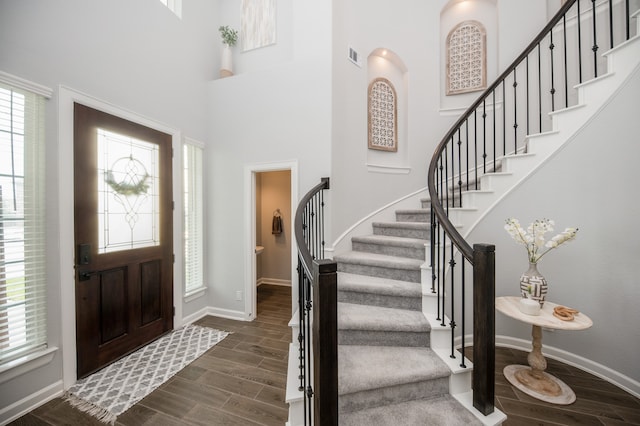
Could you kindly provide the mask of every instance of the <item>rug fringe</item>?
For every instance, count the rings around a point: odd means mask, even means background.
[[[81,398],[67,391],[63,396],[63,399],[67,401],[72,406],[79,410],[88,414],[100,421],[107,424],[114,425],[117,419],[117,415],[114,414],[103,408]]]

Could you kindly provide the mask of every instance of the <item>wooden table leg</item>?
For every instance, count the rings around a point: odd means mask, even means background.
[[[529,366],[517,365],[510,365],[506,367],[503,372],[508,381],[517,388],[531,396],[544,401],[557,404],[567,405],[575,402],[575,394],[566,384],[557,378],[545,372],[547,365],[546,359],[542,353],[542,330],[540,326],[532,325],[532,350],[528,355],[528,360]]]

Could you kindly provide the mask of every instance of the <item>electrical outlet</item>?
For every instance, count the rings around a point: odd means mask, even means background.
[[[236,301],[241,301],[242,299],[242,293],[244,292],[240,291],[236,291]]]

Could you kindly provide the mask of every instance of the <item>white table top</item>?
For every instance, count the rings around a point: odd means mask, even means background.
[[[522,297],[516,296],[504,296],[496,298],[495,305],[496,309],[502,313],[517,320],[534,325],[551,329],[566,330],[582,330],[590,327],[594,324],[589,317],[582,313],[576,314],[573,321],[564,321],[553,316],[553,308],[559,305],[545,300],[539,316],[530,315],[522,313],[519,308],[519,302]]]

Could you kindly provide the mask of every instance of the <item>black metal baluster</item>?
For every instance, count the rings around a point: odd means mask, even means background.
[[[538,62],[538,102],[539,109],[538,107],[539,123],[539,133],[542,133],[542,85],[541,62],[541,48],[540,43],[537,44]]]
[[[513,126],[514,130],[514,153],[518,154],[517,153],[517,146],[518,142],[517,131],[518,126],[517,107],[517,85],[518,87],[517,78],[517,68],[514,68],[513,73],[514,83],[513,81],[514,104],[513,111],[514,109],[514,122]]]
[[[455,207],[456,190],[455,173],[455,148],[454,137],[452,134],[451,139],[449,144],[451,149],[451,161],[450,159],[451,167],[451,178],[450,182],[451,192],[451,207]]]
[[[441,251],[442,253],[442,268],[441,272],[442,298],[442,307],[441,326],[446,327],[445,316],[446,318],[445,307],[446,285],[445,278],[446,274],[444,270],[446,263],[446,244],[447,236],[443,228],[442,243]]]
[[[325,253],[325,243],[324,224],[324,208],[325,204],[324,199],[324,191],[320,191],[321,211],[321,258],[324,259]]]
[[[502,81],[502,96],[503,104],[502,108],[503,112],[503,127],[503,152],[506,156],[506,83],[504,79]]]
[[[467,180],[466,189],[468,192],[469,188],[470,173],[469,166],[469,154],[470,156],[469,147],[469,134],[468,117],[465,121],[465,128],[466,150],[466,172]]]
[[[527,55],[526,58],[526,134],[529,135],[530,133],[530,114],[529,107],[530,103],[529,84],[529,55]]]
[[[465,281],[465,257],[461,254],[461,292],[461,338],[461,363],[459,367],[466,368],[465,359],[465,311],[466,307],[465,298],[465,290],[466,286]]]
[[[593,45],[592,49],[593,53],[594,69],[594,78],[598,78],[597,61],[597,53],[598,49],[597,40],[596,15],[596,7],[595,0],[591,0],[592,4],[592,14],[593,36]]]
[[[613,23],[613,4],[612,0],[609,0],[609,26],[610,44],[610,48],[614,48],[614,44]]]
[[[567,54],[567,43],[566,22],[566,13],[563,17],[563,32],[564,54],[564,79],[565,101],[565,108],[569,107],[568,106],[568,77]]]
[[[577,8],[577,20],[578,42],[578,57],[579,79],[579,83],[582,83],[582,65],[581,32],[581,17],[580,4],[580,0],[576,0]]]
[[[304,278],[303,267],[300,258],[298,258],[298,321],[299,331],[298,335],[299,353],[299,376],[300,384],[298,388],[299,392],[305,390],[305,378],[304,373],[305,369],[304,362],[304,333],[303,335],[304,327]]]
[[[496,172],[497,170],[496,159],[497,155],[496,142],[496,120],[495,97],[495,90],[493,90],[492,93],[492,101],[493,135],[493,171]]]
[[[306,312],[307,317],[306,324],[306,354],[308,362],[306,362],[307,368],[307,384],[306,395],[309,402],[309,408],[307,412],[309,425],[313,424],[313,390],[311,381],[312,375],[311,350],[312,333],[311,332],[311,311],[312,307],[311,294],[311,283],[310,279],[306,279]]]
[[[450,251],[450,258],[449,262],[451,278],[451,301],[450,316],[451,338],[451,350],[450,357],[455,359],[455,330],[456,326],[455,317],[455,266],[456,264],[454,256],[454,245],[452,240]]]
[[[478,156],[477,135],[477,110],[478,109],[474,110],[474,145],[475,155],[474,153],[475,159],[474,161],[475,163],[474,171],[475,175],[475,190],[479,189],[478,188]]]
[[[487,157],[486,144],[486,100],[487,99],[483,100],[483,115],[482,113],[483,124],[483,174],[486,174],[486,161]]]
[[[555,46],[553,40],[553,31],[550,31],[550,43],[549,47],[550,51],[550,57],[551,79],[551,88],[550,92],[551,96],[551,111],[555,111],[555,95],[556,89],[555,91],[554,72],[554,56],[553,54]]]
[[[626,40],[629,40],[630,36],[630,11],[629,0],[625,0],[625,24]]]
[[[446,149],[443,151],[444,155],[444,159],[443,157],[444,165],[444,171],[445,193],[445,198],[446,202],[445,205],[445,209],[448,215],[450,203],[449,196],[450,191],[449,190],[449,167],[448,152]]]
[[[457,141],[458,147],[458,181],[459,203],[459,207],[463,207],[462,202],[462,166],[461,160],[462,161],[461,147],[462,143],[461,136],[460,132],[461,132],[460,128],[458,128],[458,143]]]
[[[436,234],[435,236],[436,229],[435,218],[435,214],[432,206],[430,212],[430,257],[431,279],[431,294],[436,293],[435,288],[436,273],[435,272],[436,264],[435,266]]]

